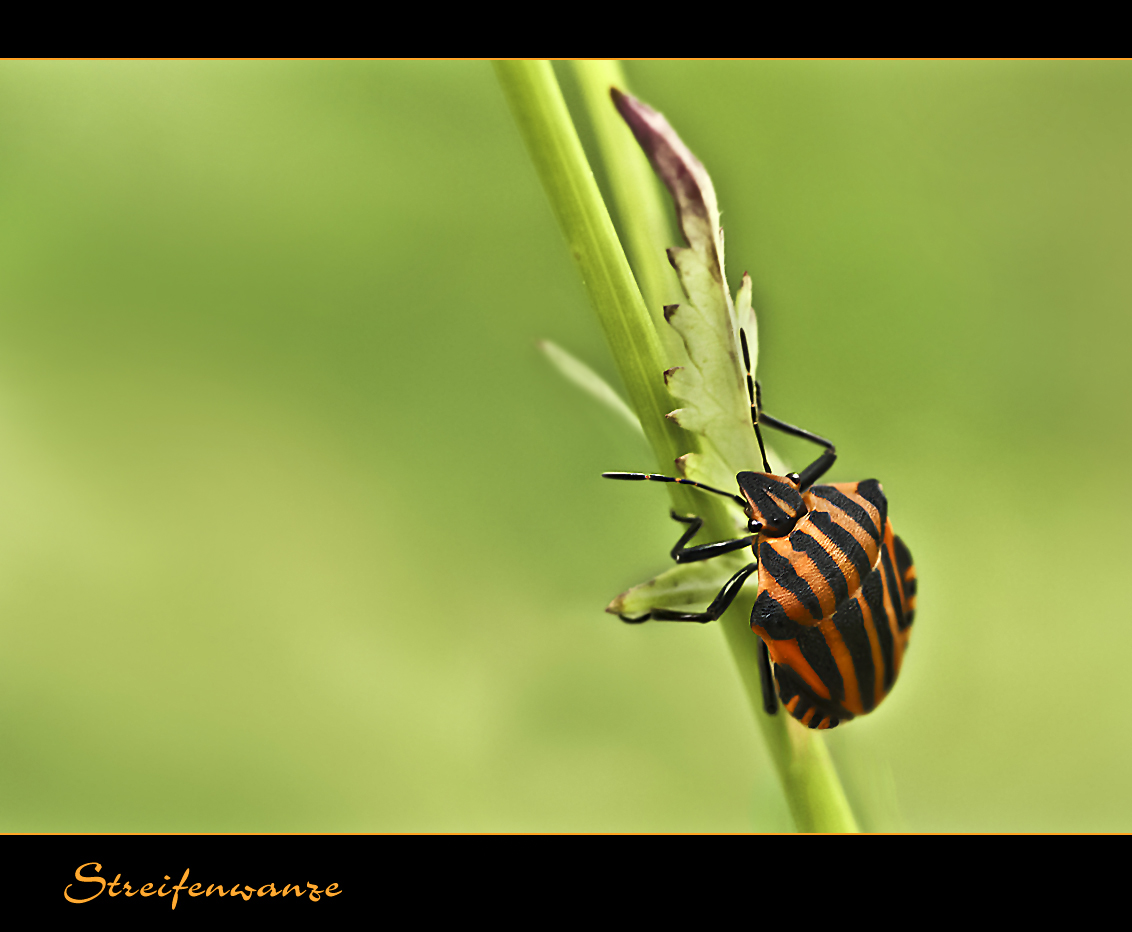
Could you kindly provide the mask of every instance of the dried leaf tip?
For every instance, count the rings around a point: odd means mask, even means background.
[[[715,191],[706,169],[676,133],[663,115],[640,101],[613,88],[611,94],[615,105],[638,141],[657,174],[673,196],[680,225],[689,245],[694,248],[716,247],[719,228],[719,211]]]

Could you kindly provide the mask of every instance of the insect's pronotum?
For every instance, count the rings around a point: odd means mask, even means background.
[[[704,612],[684,612],[658,607],[641,616],[622,619],[634,623],[650,620],[704,622],[717,620],[737,596],[748,576],[758,571],[759,592],[751,616],[751,627],[760,638],[760,672],[765,710],[771,715],[777,711],[776,693],[791,715],[810,728],[826,729],[873,710],[891,690],[901,666],[916,606],[916,573],[909,550],[893,532],[882,487],[876,480],[815,485],[833,464],[837,454],[831,441],[762,413],[760,388],[751,376],[746,334],[740,330],[753,425],[762,454],[764,472],[744,471],[735,476],[741,496],[686,479],[639,473],[603,473],[606,478],[680,483],[736,500],[748,517],[750,536],[698,546],[686,546],[704,523],[698,516],[671,516],[688,526],[670,552],[676,563],[697,562],[751,546],[756,559],[730,578]],[[770,472],[759,424],[820,444],[825,451],[801,472],[780,476]]]

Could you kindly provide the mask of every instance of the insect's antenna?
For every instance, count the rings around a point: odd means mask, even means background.
[[[686,485],[730,498],[746,509],[749,503],[740,496],[688,479],[652,474],[617,472],[604,472],[601,477],[612,479],[638,481],[658,481]]]
[[[745,330],[740,328],[739,333],[745,369],[747,389],[750,401],[752,425],[759,445],[765,472],[771,472],[759,426],[759,414],[761,410],[761,388],[752,376],[749,350]]]

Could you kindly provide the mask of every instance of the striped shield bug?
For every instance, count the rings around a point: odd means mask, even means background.
[[[775,715],[779,697],[789,713],[810,729],[827,729],[873,710],[890,691],[899,672],[916,607],[916,573],[909,550],[893,531],[881,483],[873,479],[847,483],[815,484],[837,460],[832,442],[766,414],[761,409],[761,389],[751,376],[746,334],[740,331],[754,429],[762,455],[764,472],[744,471],[737,474],[738,495],[687,479],[640,473],[603,473],[605,478],[679,483],[736,500],[748,518],[749,537],[686,547],[704,523],[700,517],[671,515],[688,526],[670,552],[677,564],[696,562],[751,547],[756,560],[732,575],[704,612],[685,612],[659,607],[624,622],[665,621],[707,622],[717,620],[737,596],[747,578],[757,571],[759,591],[751,616],[751,628],[760,638],[759,665],[765,711]],[[824,452],[801,472],[775,476],[767,461],[760,424],[823,446]]]

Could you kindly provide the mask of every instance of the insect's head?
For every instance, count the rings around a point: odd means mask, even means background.
[[[784,477],[762,472],[740,472],[735,479],[747,503],[747,511],[750,521],[750,529],[768,537],[781,537],[789,534],[797,522],[808,510],[801,496],[797,482],[793,477]]]

